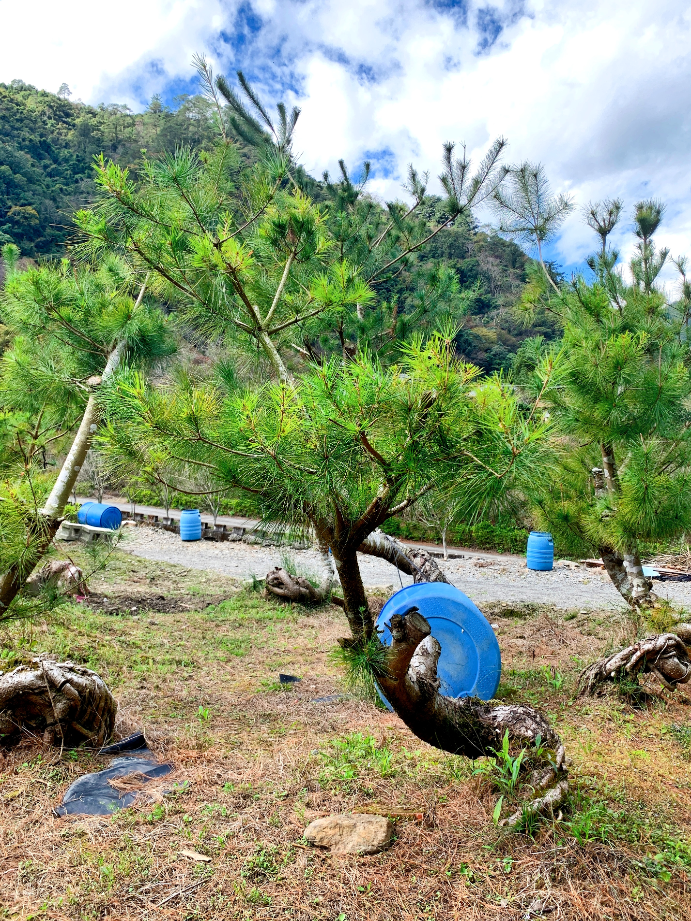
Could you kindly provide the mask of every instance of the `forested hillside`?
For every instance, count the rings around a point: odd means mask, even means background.
[[[101,153],[136,172],[144,150],[149,157],[173,150],[181,144],[200,149],[213,138],[208,101],[202,96],[181,96],[170,109],[155,96],[144,112],[134,113],[126,106],[114,104],[94,107],[70,101],[66,87],[58,96],[16,80],[0,86],[0,243],[16,242],[26,257],[60,256],[73,233],[71,218],[73,211],[89,202],[94,193],[93,158]],[[554,331],[546,319],[527,329],[514,318],[511,310],[525,282],[526,257],[518,246],[499,237],[461,224],[442,231],[415,264],[418,270],[429,269],[438,259],[446,263],[458,279],[463,296],[457,319],[464,326],[458,337],[458,347],[463,356],[489,371],[507,367],[522,339],[539,333],[550,339]],[[413,274],[408,270],[390,295],[400,301],[400,317],[408,310],[414,284]],[[440,219],[441,199],[429,197],[424,214],[432,226]],[[323,182],[310,180],[318,199],[323,198]]]
[[[19,245],[24,255],[30,256],[62,254],[65,240],[70,237],[72,212],[90,200],[94,192],[92,160],[102,152],[124,166],[136,167],[143,148],[151,154],[174,150],[178,144],[202,145],[212,136],[207,104],[203,97],[180,97],[175,110],[167,109],[155,96],[145,113],[134,113],[122,104],[92,107],[43,91],[15,79],[10,85],[0,83],[0,244],[11,241]]]

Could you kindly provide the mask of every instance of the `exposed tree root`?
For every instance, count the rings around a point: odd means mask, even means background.
[[[267,595],[272,595],[286,601],[308,605],[320,604],[328,600],[337,579],[333,558],[325,546],[320,546],[320,550],[323,572],[323,577],[319,586],[315,587],[307,578],[289,573],[283,567],[276,567],[266,576],[265,585]]]
[[[691,664],[685,644],[677,635],[669,633],[647,637],[613,655],[600,660],[584,669],[579,678],[579,695],[596,695],[602,692],[604,683],[619,680],[626,676],[636,679],[638,675],[646,672],[654,674],[667,690],[674,691],[677,685],[688,682],[691,678]]]
[[[72,746],[88,741],[99,747],[109,738],[114,726],[117,704],[106,684],[95,672],[70,662],[59,663],[40,657],[29,665],[22,666],[0,676],[0,741],[7,743],[25,731],[41,738],[47,744],[62,744]]]
[[[500,824],[509,828],[514,827],[523,819],[529,816],[541,814],[548,812],[552,813],[564,802],[569,790],[568,780],[564,776],[543,795],[526,803],[512,815],[503,820]]]
[[[272,595],[286,601],[308,605],[320,604],[327,599],[328,595],[319,588],[312,585],[306,578],[299,576],[294,576],[281,567],[276,567],[266,575],[265,585],[267,594]]]

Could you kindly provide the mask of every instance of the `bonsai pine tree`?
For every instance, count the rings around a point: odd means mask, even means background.
[[[272,118],[244,77],[239,74],[242,97],[222,77],[215,80],[206,62],[197,59],[200,76],[217,113],[219,140],[212,151],[199,156],[181,147],[176,154],[145,163],[142,179],[135,181],[126,170],[102,158],[97,165],[97,182],[102,193],[93,208],[77,213],[85,249],[92,257],[105,250],[125,253],[141,273],[151,273],[150,284],[177,303],[176,311],[202,334],[255,354],[273,376],[287,382],[296,363],[334,350],[326,344],[330,339],[342,354],[352,353],[359,343],[368,346],[368,311],[386,306],[393,314],[386,325],[396,325],[395,309],[387,295],[387,287],[424,245],[453,220],[471,216],[472,209],[495,193],[507,173],[499,162],[506,142],[497,139],[475,169],[465,154],[455,156],[453,144],[445,144],[441,180],[447,194],[443,219],[433,228],[417,216],[426,194],[426,179],[410,167],[406,189],[413,203],[392,202],[383,209],[366,191],[368,164],[356,182],[342,162],[337,182],[326,175],[317,199],[307,194],[316,184],[301,172],[292,152],[292,136],[300,111],[290,113],[279,103],[277,121]],[[460,299],[447,272],[419,278],[415,323],[425,314],[441,313],[440,298],[451,308]],[[256,149],[254,165],[242,168],[233,132]]]
[[[499,378],[481,382],[478,369],[458,361],[454,353],[455,325],[407,339],[383,362],[369,346],[362,314],[382,296],[378,292],[452,216],[470,215],[474,205],[494,193],[505,172],[497,166],[504,142],[496,143],[476,170],[447,144],[443,182],[448,198],[446,215],[435,229],[414,219],[425,185],[417,177],[412,206],[381,208],[342,167],[342,177],[323,206],[307,195],[282,130],[271,131],[267,114],[246,89],[247,111],[256,122],[247,139],[263,131],[256,165],[245,174],[238,170],[227,128],[215,152],[198,161],[185,151],[149,167],[141,184],[106,162],[98,165],[102,195],[94,209],[78,216],[90,252],[114,247],[151,272],[155,287],[180,294],[174,309],[221,346],[214,374],[196,383],[188,374],[154,389],[138,374],[119,375],[102,392],[108,423],[101,445],[115,464],[146,470],[153,451],[161,463],[208,470],[221,489],[244,491],[266,522],[301,528],[313,534],[326,559],[335,564],[350,635],[341,640],[346,656],[365,661],[398,713],[421,738],[447,750],[475,757],[499,746],[506,731],[518,745],[540,739],[557,752],[551,776],[561,777],[564,749],[545,718],[529,707],[493,706],[474,700],[451,700],[440,695],[435,665],[441,650],[424,618],[413,608],[393,626],[394,646],[385,649],[376,633],[358,562],[358,550],[395,558],[400,551],[377,529],[431,493],[446,491],[453,503],[471,515],[499,501],[532,476],[544,476],[544,442],[549,427],[536,408],[522,413],[515,391]],[[254,366],[243,374],[222,357],[240,354]],[[306,349],[335,332],[336,349]],[[359,342],[338,333],[362,321]],[[239,125],[244,115],[231,99],[231,115]],[[420,579],[423,567],[407,562]],[[219,99],[218,118],[228,117]]]
[[[122,261],[108,256],[95,271],[75,267],[66,260],[56,266],[46,265],[20,272],[16,270],[16,254],[10,246],[6,260],[7,276],[0,307],[4,324],[13,332],[12,344],[0,361],[0,405],[17,423],[8,429],[1,449],[7,493],[0,504],[0,620],[12,616],[13,605],[26,580],[49,549],[92,442],[99,420],[98,391],[124,361],[144,363],[170,353],[171,345],[161,313],[144,300],[145,287]],[[45,472],[45,452],[58,444],[66,447],[66,456],[55,477]]]

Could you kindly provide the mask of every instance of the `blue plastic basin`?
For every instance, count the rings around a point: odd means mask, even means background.
[[[488,621],[474,603],[459,589],[444,583],[420,583],[400,589],[385,604],[376,622],[376,628],[382,641],[389,646],[393,640],[387,625],[394,614],[402,614],[415,605],[430,624],[432,635],[442,645],[438,665],[438,675],[441,681],[440,693],[453,698],[474,696],[484,700],[492,699],[497,690],[501,673],[501,657],[498,641]]]
[[[181,512],[180,525],[180,536],[183,541],[195,541],[201,539],[202,529],[202,525],[200,513],[198,509],[186,509]]]
[[[532,570],[541,571],[549,571],[553,569],[554,555],[554,547],[552,535],[547,532],[540,532],[532,531],[529,535],[527,543],[527,568]]]

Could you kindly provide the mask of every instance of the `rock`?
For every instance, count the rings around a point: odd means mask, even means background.
[[[310,843],[319,847],[329,847],[334,854],[370,854],[378,852],[390,844],[394,827],[390,820],[382,816],[362,814],[344,814],[342,815],[333,815],[313,821],[305,830],[304,837]]]

